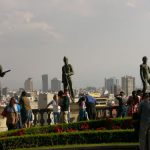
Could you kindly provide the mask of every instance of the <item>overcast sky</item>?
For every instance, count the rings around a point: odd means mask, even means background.
[[[49,74],[49,81],[54,77],[61,79],[61,68],[63,64],[63,57],[67,56],[74,69],[75,74],[73,77],[74,87],[82,87],[91,86],[102,87],[104,84],[104,77],[109,78],[114,76],[120,79],[122,76],[127,75],[135,76],[137,85],[141,84],[139,73],[139,66],[142,62],[142,58],[145,54],[150,59],[150,1],[148,0],[0,0],[0,63],[3,67],[3,70],[11,69],[13,70],[4,77],[0,79],[3,87],[7,86],[13,89],[23,87],[25,80],[29,77],[33,77],[34,87],[38,89],[41,88],[42,79],[41,78],[42,74]],[[150,65],[150,60],[148,62]]]

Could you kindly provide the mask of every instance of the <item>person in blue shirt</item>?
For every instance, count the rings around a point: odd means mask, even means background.
[[[95,120],[96,118],[96,99],[91,96],[87,93],[85,96],[86,100],[86,110],[88,114],[89,120]]]
[[[16,94],[14,98],[15,98],[15,103],[18,114],[18,119],[17,126],[15,127],[19,128],[23,128],[22,124],[21,113],[21,107],[18,100],[18,96]]]

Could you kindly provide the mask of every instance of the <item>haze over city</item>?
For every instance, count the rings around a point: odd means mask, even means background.
[[[33,78],[34,87],[38,89],[41,88],[42,79],[41,78],[42,74],[49,74],[49,81],[55,77],[61,80],[61,68],[63,64],[63,57],[67,56],[74,69],[75,74],[73,77],[73,86],[76,88],[80,87],[93,86],[100,87],[104,86],[104,78],[115,77],[119,79],[125,75],[130,75],[136,77],[136,85],[140,86],[141,84],[139,72],[139,66],[142,62],[142,57],[146,55],[150,59],[150,5],[150,1],[146,0],[42,0],[0,0],[0,63],[3,67],[3,70],[11,69],[12,71],[3,78],[1,78],[2,86],[6,86],[13,89],[23,87],[24,81],[29,77]],[[150,60],[147,63],[150,64]]]

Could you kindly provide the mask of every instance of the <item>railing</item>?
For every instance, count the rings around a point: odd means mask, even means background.
[[[51,123],[51,117],[52,109],[32,109],[33,115],[33,123],[34,125],[38,125],[38,124],[42,126],[46,124],[50,125]]]
[[[117,116],[117,114],[118,106],[96,106],[97,118],[101,118],[105,117],[103,118],[108,117],[113,118]]]
[[[33,125],[40,125],[42,126],[48,124],[46,125],[50,125],[52,122],[52,109],[32,109],[33,115]],[[97,119],[106,117],[110,117],[111,118],[116,117],[118,106],[96,106],[97,114]],[[77,120],[77,118],[79,111],[77,108],[78,108],[78,105],[75,106],[74,104],[72,108],[71,106],[71,116],[75,118],[70,120],[78,121]]]

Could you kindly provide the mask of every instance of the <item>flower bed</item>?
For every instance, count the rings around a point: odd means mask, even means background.
[[[126,129],[133,129],[133,125],[132,120],[131,118],[116,118],[112,119],[104,119],[92,121],[76,122],[77,123],[61,124],[56,125],[42,126],[29,128],[25,129],[26,128],[22,129],[16,130],[0,133],[0,138],[4,137],[17,136],[27,135],[34,134],[40,134],[53,133],[70,132],[74,132],[90,130],[103,130]]]

